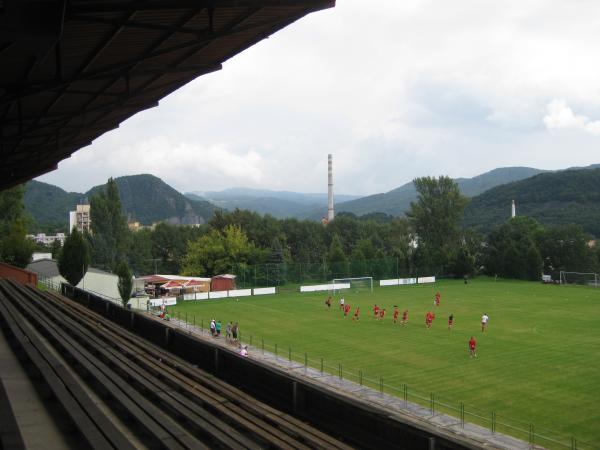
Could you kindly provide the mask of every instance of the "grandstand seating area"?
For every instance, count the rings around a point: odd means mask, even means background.
[[[128,310],[81,292],[69,291],[76,300],[4,279],[0,281],[0,324],[6,338],[45,398],[58,406],[56,420],[60,420],[63,432],[71,434],[71,442],[85,442],[85,447],[96,448],[293,448],[390,448],[455,449],[480,447],[406,423],[402,423],[373,408],[355,404],[351,400],[308,384],[255,362],[169,327],[164,321]],[[4,407],[0,412],[1,448],[23,448],[14,416]],[[140,337],[149,333],[150,340]]]

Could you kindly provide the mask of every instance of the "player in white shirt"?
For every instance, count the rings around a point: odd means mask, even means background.
[[[481,318],[481,322],[482,332],[485,332],[487,328],[487,324],[489,320],[489,317],[485,312]]]

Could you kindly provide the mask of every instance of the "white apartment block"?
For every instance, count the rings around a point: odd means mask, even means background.
[[[76,210],[69,213],[69,231],[76,227],[79,232],[90,231],[90,204],[84,205],[77,205]]]
[[[53,244],[56,241],[60,241],[61,246],[63,245],[66,238],[65,233],[58,233],[55,235],[47,235],[44,233],[39,233],[35,235],[26,235],[31,239],[37,243],[49,246]]]

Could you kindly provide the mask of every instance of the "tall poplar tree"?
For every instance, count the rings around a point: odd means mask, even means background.
[[[88,243],[81,233],[74,227],[70,234],[66,239],[58,259],[58,268],[60,273],[72,286],[76,286],[84,276],[90,264],[90,252]]]
[[[90,200],[91,240],[93,249],[92,252],[92,260],[95,266],[108,270],[115,270],[118,261],[124,259],[127,250],[128,242],[130,237],[125,216],[123,215],[120,197],[117,185],[113,178],[109,178],[105,188],[95,195]]]
[[[12,188],[0,191],[0,260],[12,265],[19,267],[25,267],[30,261],[35,246],[33,242],[26,237],[26,231],[23,199],[25,190],[24,185],[20,185]]]
[[[118,277],[118,281],[117,285],[119,293],[122,303],[123,307],[127,307],[127,305],[131,297],[132,288],[133,286],[132,275],[129,267],[125,261],[120,261],[117,265],[115,272]]]
[[[418,264],[422,266],[435,267],[446,266],[459,248],[461,233],[460,224],[467,201],[466,197],[461,194],[458,185],[450,178],[445,175],[438,178],[432,177],[417,178],[413,181],[418,194],[417,203],[413,202],[408,216],[416,232],[418,240],[417,254],[419,259]]]

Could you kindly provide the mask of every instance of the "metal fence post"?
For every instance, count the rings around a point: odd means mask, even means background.
[[[384,395],[383,394],[383,379],[384,378],[380,377],[380,394]]]
[[[305,351],[304,356],[304,364],[306,370],[307,367],[307,354]]]
[[[359,370],[359,383],[362,387],[363,383],[363,375],[362,370]]]
[[[462,402],[460,402],[460,406],[461,424],[461,428],[465,429],[464,428],[465,422],[465,416],[464,403]]]
[[[492,412],[491,419],[491,430],[492,434],[494,434],[496,430],[496,414],[493,410]]]
[[[533,448],[535,439],[534,438],[534,427],[532,423],[530,423],[529,432],[529,443],[532,448]]]
[[[323,371],[324,362],[323,364],[323,358],[320,358],[320,371],[322,375]]]
[[[292,361],[292,357],[291,355],[292,351],[291,350],[291,346],[289,346],[288,349],[288,359],[290,363]]]
[[[261,341],[262,353],[264,356],[264,338],[261,338]]]
[[[341,381],[342,377],[342,365],[343,364],[339,363],[339,378]]]
[[[435,398],[434,393],[430,393],[430,406],[431,414],[434,415],[435,415]]]
[[[279,345],[275,344],[275,354],[277,360],[278,357],[278,346]]]

